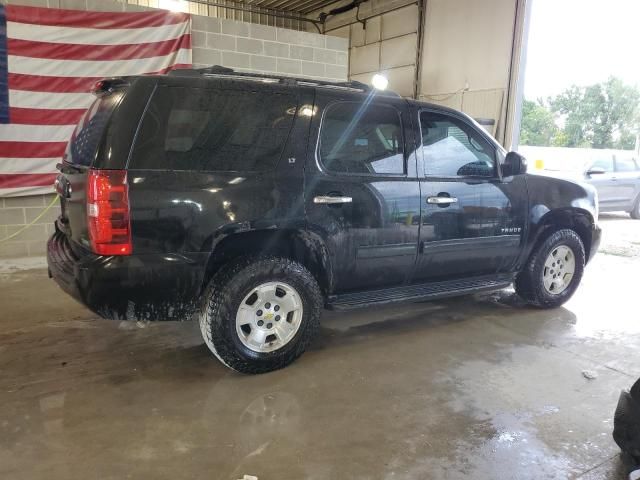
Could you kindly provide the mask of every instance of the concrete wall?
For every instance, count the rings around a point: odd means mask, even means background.
[[[217,64],[243,71],[289,75],[338,81],[346,81],[348,70],[348,39],[251,23],[246,23],[225,19],[193,15],[192,20],[192,30],[193,62],[196,67]],[[38,256],[44,254],[46,240],[53,230],[53,222],[60,211],[56,204],[33,226],[8,241],[1,241],[32,221],[54,199],[53,195],[32,196],[0,199],[0,257]],[[135,11],[147,9],[141,6],[106,0],[15,0],[8,3],[43,7],[108,11]]]
[[[419,17],[419,10],[415,1],[399,0],[371,0],[362,5],[357,15],[364,23],[357,19],[355,10],[329,18],[326,27],[327,33],[349,39],[349,49],[350,55],[349,78],[369,84],[374,73],[383,73],[389,80],[389,88],[406,97],[415,97],[416,83],[416,69]],[[333,8],[349,2],[345,1],[331,6]],[[309,17],[317,17],[319,11],[314,13]]]
[[[389,88],[407,97],[415,97],[433,103],[441,104],[461,110],[477,118],[492,120],[493,124],[486,127],[499,141],[508,146],[511,139],[511,127],[517,112],[516,92],[525,13],[527,0],[371,0],[361,5],[358,18],[367,20],[364,27],[357,19],[355,9],[328,19],[327,29],[331,34],[348,38],[350,42],[350,78],[370,83],[373,73],[380,72],[386,74],[391,82]],[[349,0],[345,0],[330,7],[346,5]],[[317,17],[320,10],[309,16]]]
[[[57,200],[55,205],[48,210],[41,219],[18,235],[7,241],[0,243],[0,258],[39,256],[45,254],[46,240],[54,231],[53,222],[59,214],[59,208]],[[54,199],[56,195],[38,195],[25,197],[0,198],[0,240],[12,235],[23,228],[25,224],[31,223]]]
[[[419,90],[419,98],[434,103],[443,104],[463,111],[474,117],[492,119],[496,122],[490,132],[500,141],[504,141],[508,95],[511,75],[512,56],[517,0],[484,0],[480,2],[473,0],[429,0],[426,4],[424,37]]]
[[[346,81],[348,73],[348,41],[342,38],[286,29],[208,17],[194,16],[192,25],[193,37],[193,66],[201,66],[218,64],[242,71],[280,74],[338,81]]]

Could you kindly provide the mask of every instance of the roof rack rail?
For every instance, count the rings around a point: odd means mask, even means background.
[[[372,87],[364,83],[357,81],[334,82],[309,78],[305,78],[276,75],[240,72],[230,68],[217,65],[194,69],[178,69],[170,71],[168,75],[177,76],[194,76],[198,75],[235,77],[241,79],[251,79],[276,82],[286,84],[294,84],[353,90],[365,92],[371,91]],[[391,91],[386,93],[394,95]]]

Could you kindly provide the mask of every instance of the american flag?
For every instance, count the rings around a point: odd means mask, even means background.
[[[60,160],[75,126],[94,99],[89,92],[96,81],[104,77],[166,72],[171,69],[191,66],[191,20],[188,14],[163,11],[127,12],[93,12],[8,5],[0,5],[0,197],[49,193],[55,178],[55,166]]]

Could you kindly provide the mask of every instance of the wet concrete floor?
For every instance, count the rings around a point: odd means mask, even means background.
[[[207,350],[194,323],[166,323],[141,326],[101,320],[61,292],[41,268],[17,270],[6,264],[0,279],[0,479],[238,479],[248,474],[266,479],[625,479],[627,466],[611,438],[612,418],[620,390],[629,387],[640,375],[640,334],[638,274],[640,263],[640,222],[609,214],[603,221],[606,236],[603,250],[589,267],[580,290],[564,308],[544,312],[523,306],[511,291],[426,303],[378,308],[342,314],[324,312],[321,333],[311,350],[289,368],[263,376],[242,376],[223,367]],[[590,381],[582,375],[585,369],[597,375]]]

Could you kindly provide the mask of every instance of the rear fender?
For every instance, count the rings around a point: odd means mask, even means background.
[[[289,258],[300,263],[312,273],[318,282],[323,292],[327,294],[332,291],[334,282],[333,277],[333,271],[328,251],[320,236],[302,229],[262,229],[258,230],[234,231],[218,237],[212,246],[212,250],[208,260],[202,289],[206,288],[212,276],[225,264],[241,256],[275,255]]]

